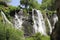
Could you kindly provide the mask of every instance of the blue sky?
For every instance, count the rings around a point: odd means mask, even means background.
[[[17,6],[20,4],[20,2],[19,4],[20,0],[12,0],[10,4],[10,5]],[[41,3],[42,1],[43,0],[38,0],[38,3]]]

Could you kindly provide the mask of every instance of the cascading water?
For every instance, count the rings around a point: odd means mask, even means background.
[[[12,24],[7,18],[4,13],[5,12],[1,11],[1,14],[5,22],[10,23],[8,24]]]
[[[36,22],[34,15],[34,8],[32,11],[32,18],[34,22],[33,29],[34,27],[35,33],[37,33],[38,29],[37,31],[38,28]]]
[[[53,25],[52,29],[54,29],[55,24],[58,20],[58,17],[55,13],[53,16],[53,19],[52,19],[54,23],[53,23],[52,27]]]
[[[33,25],[33,27],[35,31],[35,33],[40,32],[42,35],[47,35],[47,33],[46,33],[46,26],[45,26],[45,22],[44,21],[42,13],[39,10],[34,9],[32,10],[32,18],[34,23]],[[13,21],[14,21],[14,26],[18,29],[20,28],[21,29],[22,28],[22,24],[23,24],[23,14],[22,11],[19,14],[18,13],[15,13],[15,17]],[[54,29],[55,23],[58,21],[58,18],[57,15],[55,14],[51,17],[51,21],[48,19],[48,17],[46,17],[47,18],[48,24],[50,29],[50,35],[52,31]],[[1,14],[5,22],[6,21],[7,23],[12,24],[7,18],[3,12],[3,11],[1,11]],[[53,22],[53,24],[50,23]],[[36,11],[34,12],[34,11]],[[36,12],[36,13],[35,12]]]
[[[58,16],[55,14],[54,13],[49,21],[48,16],[47,18],[46,16],[47,20],[50,30],[50,34],[51,34],[53,29],[54,29],[55,24],[58,20]]]
[[[16,12],[15,14],[14,25],[18,30],[20,28],[21,30],[22,26],[22,22],[23,24],[22,17],[23,16],[19,16]]]
[[[14,21],[14,24],[9,21],[5,15],[3,11],[1,11],[1,14],[3,18],[4,24],[6,22],[12,25],[13,25],[18,29],[22,27],[22,23],[23,23],[22,19],[22,15],[17,15],[19,14],[15,13],[15,17],[13,21]]]
[[[39,32],[43,35],[47,35],[46,30],[45,23],[42,15],[40,11],[39,10],[35,10],[36,12],[36,14],[37,16],[34,15],[34,8],[32,12],[33,12],[32,15],[34,16],[32,16],[34,23],[33,28],[35,29],[35,33]]]
[[[50,22],[48,18],[47,17],[47,21],[50,29],[50,35],[52,31],[52,27]]]

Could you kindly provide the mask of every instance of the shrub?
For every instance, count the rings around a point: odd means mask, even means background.
[[[33,36],[25,38],[27,39],[25,40],[50,40],[50,37],[48,36],[44,36],[39,33],[34,34]]]
[[[19,30],[15,29],[15,28],[8,24],[5,24],[5,25],[2,23],[0,23],[0,40],[24,40],[23,37],[24,39],[23,34],[23,32]]]

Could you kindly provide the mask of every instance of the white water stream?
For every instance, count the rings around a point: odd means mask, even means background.
[[[37,16],[34,15],[34,11],[33,9],[32,13],[33,11],[32,16],[34,23],[33,28],[35,29],[35,33],[39,32],[43,35],[47,35],[46,30],[45,24],[42,13],[38,10],[34,10],[36,11],[36,14]]]
[[[42,35],[47,35],[47,33],[46,33],[46,26],[45,26],[45,23],[43,18],[43,16],[40,10],[36,10],[36,9],[34,9],[32,10],[32,18],[34,23],[33,25],[33,28],[34,28],[36,34],[37,32],[40,32]],[[14,21],[14,25],[17,29],[21,29],[22,28],[23,20],[22,20],[23,19],[22,13],[19,15],[17,13],[15,13],[15,17],[13,21]],[[50,35],[52,31],[54,29],[55,24],[58,21],[58,18],[57,15],[55,14],[52,17],[51,21],[53,22],[53,25],[52,26],[50,20],[48,19],[48,17],[46,17],[47,18],[48,24],[50,29]],[[1,14],[3,18],[7,23],[12,24],[7,18],[5,15],[3,11],[1,11]],[[34,12],[34,11],[36,11]],[[35,13],[36,12],[36,13]]]
[[[15,14],[14,24],[17,29],[21,28],[20,29],[22,28],[22,22],[23,24],[22,17],[23,16],[19,16],[16,12]]]
[[[10,24],[12,24],[7,18],[3,11],[1,11],[1,14],[3,18],[5,21],[6,22]]]

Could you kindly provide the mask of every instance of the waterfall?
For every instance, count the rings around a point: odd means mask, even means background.
[[[52,31],[52,27],[50,22],[48,18],[47,17],[47,21],[50,29],[50,35]]]
[[[37,28],[38,29],[36,22],[34,15],[34,8],[32,11],[32,18],[34,23],[33,27],[35,31],[36,34],[38,32]]]
[[[19,14],[15,13],[14,24],[14,25],[18,30],[20,28],[21,30],[22,26],[22,22],[23,24],[22,17],[23,16],[17,15]]]
[[[4,22],[6,22],[12,25],[13,25],[18,29],[22,27],[22,23],[23,23],[22,19],[22,15],[17,15],[19,14],[15,13],[15,18],[13,19],[14,23],[14,24],[9,21],[5,15],[3,11],[1,11],[1,14],[3,18]]]
[[[36,10],[36,9],[34,9],[32,10],[32,19],[33,19],[33,22],[34,24],[33,23],[34,33],[37,33],[40,32],[42,35],[47,35],[47,33],[46,33],[46,26],[45,26],[45,22],[44,22],[43,16],[40,10]],[[14,21],[14,25],[18,29],[20,28],[20,29],[22,28],[22,24],[23,24],[24,20],[26,20],[26,19],[24,19],[24,17],[23,17],[23,11],[22,10],[19,13],[15,13],[15,16],[13,20]],[[52,15],[51,20],[48,19],[47,15],[46,18],[50,29],[50,35],[52,31],[54,29],[55,23],[58,21],[58,18],[56,14]],[[5,22],[9,23],[9,24],[13,24],[8,20],[3,11],[1,11],[1,14]],[[24,20],[23,19],[24,19]],[[28,21],[29,21],[29,20]]]
[[[37,16],[34,15],[34,11],[33,9],[32,13],[33,11],[32,16],[34,23],[33,28],[35,29],[35,33],[39,32],[43,35],[47,35],[46,30],[45,24],[42,13],[38,10],[34,10],[36,11],[36,14]]]
[[[7,18],[4,13],[5,12],[1,11],[1,14],[4,20],[4,22],[6,22],[10,24],[12,24]]]
[[[54,30],[55,24],[58,20],[58,16],[55,14],[54,13],[50,19],[49,21],[48,17],[46,17],[47,19],[50,30],[50,33],[51,35],[53,28]]]
[[[58,17],[55,13],[53,16],[53,22],[54,22],[52,26],[54,27],[51,29],[54,29],[55,24],[58,20]]]

